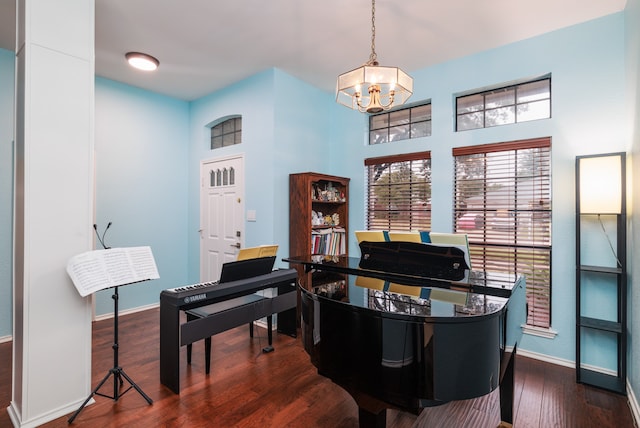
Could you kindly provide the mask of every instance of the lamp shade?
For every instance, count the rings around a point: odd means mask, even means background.
[[[389,67],[374,65],[365,65],[358,68],[342,74],[337,78],[336,98],[337,102],[353,109],[367,110],[372,101],[382,109],[388,109],[403,104],[413,93],[413,79],[398,67]],[[372,89],[375,85],[377,99],[372,99]]]
[[[606,214],[618,214],[622,212],[622,195],[623,189],[622,184],[624,177],[622,177],[623,165],[622,166],[623,158],[621,154],[610,154],[612,155],[592,156],[579,158],[579,195],[580,199],[579,208],[579,213]]]

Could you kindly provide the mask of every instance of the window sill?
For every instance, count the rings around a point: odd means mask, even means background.
[[[557,336],[558,332],[549,328],[544,328],[527,325],[521,325],[522,330],[524,334],[528,334],[531,335],[545,338],[549,339],[553,339]]]

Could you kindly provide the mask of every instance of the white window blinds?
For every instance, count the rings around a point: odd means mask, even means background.
[[[415,153],[366,159],[365,164],[367,171],[367,230],[393,230],[398,231],[429,230],[431,223],[431,161],[430,152]]]
[[[544,328],[550,328],[551,282],[551,151],[550,138],[539,139],[457,148],[452,149],[455,160],[454,228],[456,232],[467,233],[469,238],[472,264],[475,270],[483,270],[521,274],[526,277],[528,311],[527,324]]]

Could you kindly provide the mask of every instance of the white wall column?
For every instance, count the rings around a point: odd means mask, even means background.
[[[13,425],[21,427],[34,427],[75,411],[91,392],[91,306],[89,300],[80,297],[64,270],[70,256],[92,249],[94,154],[94,0],[17,0],[16,75],[16,147],[15,172],[13,370],[12,400],[8,409]]]

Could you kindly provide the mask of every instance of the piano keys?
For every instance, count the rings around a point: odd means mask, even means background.
[[[253,321],[258,313],[259,317],[278,313],[278,331],[296,337],[296,288],[297,272],[293,269],[279,269],[270,273],[240,280],[223,283],[203,283],[163,290],[160,295],[160,382],[177,394],[180,392],[180,347],[211,336],[232,327]],[[275,295],[235,309],[231,309],[219,315],[190,320],[181,324],[181,312],[249,295],[259,291],[272,288],[277,291]]]

